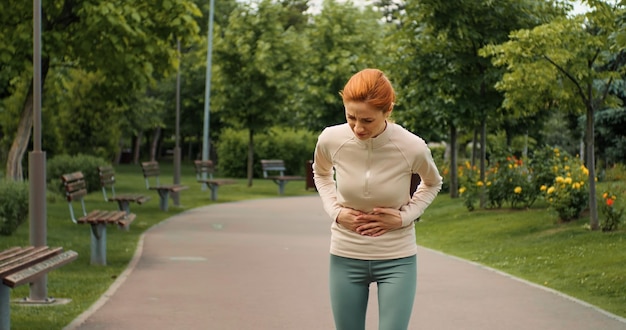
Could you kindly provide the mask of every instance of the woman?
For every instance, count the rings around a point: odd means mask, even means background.
[[[322,200],[324,208],[333,221],[331,228],[330,263],[330,288],[331,302],[336,328],[340,330],[365,330],[365,319],[370,283],[376,282],[378,287],[379,330],[407,329],[416,292],[417,248],[413,221],[420,217],[441,189],[442,179],[432,158],[430,150],[422,139],[389,120],[395,100],[395,93],[391,84],[383,72],[377,69],[365,69],[352,76],[340,94],[343,100],[347,123],[328,127],[320,134],[315,151],[313,168],[316,187]],[[413,194],[409,195],[411,176],[415,173],[420,176],[421,182]]]

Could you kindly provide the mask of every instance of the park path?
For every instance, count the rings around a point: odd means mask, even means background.
[[[329,231],[329,220],[323,210],[318,196],[288,197],[218,204],[197,208],[172,217],[147,231],[142,238],[135,256],[128,268],[94,306],[73,321],[65,330],[185,329],[214,330],[320,330],[333,329],[333,325],[327,287]],[[626,330],[626,320],[566,296],[476,264],[420,247],[418,255],[418,288],[410,329],[447,330],[601,330]],[[373,284],[366,329],[377,329],[375,289]]]

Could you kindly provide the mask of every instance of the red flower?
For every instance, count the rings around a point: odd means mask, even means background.
[[[606,201],[606,205],[610,207],[613,205],[614,201],[612,198],[607,198]]]

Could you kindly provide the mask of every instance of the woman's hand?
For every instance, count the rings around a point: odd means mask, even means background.
[[[355,232],[358,227],[366,223],[366,222],[362,220],[358,220],[358,217],[364,214],[363,212],[356,210],[344,207],[340,212],[337,217],[336,222],[345,228]]]
[[[401,215],[399,210],[391,208],[374,208],[371,213],[368,214],[362,213],[355,218],[354,223],[357,224],[355,230],[358,233],[362,235],[377,237],[382,235],[389,231],[400,228],[402,225]]]

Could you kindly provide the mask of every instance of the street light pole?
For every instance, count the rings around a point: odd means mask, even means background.
[[[210,120],[210,98],[211,78],[212,56],[213,27],[214,7],[214,0],[210,0],[210,11],[209,16],[208,37],[207,57],[206,76],[205,95],[204,114],[204,126],[203,145],[202,160],[207,161],[210,156],[209,124]]]
[[[180,136],[180,84],[181,58],[181,54],[180,39],[177,38],[177,47],[178,65],[176,83],[176,104],[175,143],[174,154],[173,152],[174,160],[174,184],[180,184],[181,180],[181,159]],[[174,192],[172,197],[175,206],[180,206],[180,192]]]
[[[41,116],[42,82],[41,47],[41,0],[33,0],[33,37],[33,150],[29,155],[29,210],[30,220],[29,224],[30,244],[36,247],[47,246],[47,215],[46,192],[46,156],[41,147]],[[47,275],[43,275],[32,283],[30,290],[29,300],[33,302],[48,302],[47,293]]]

